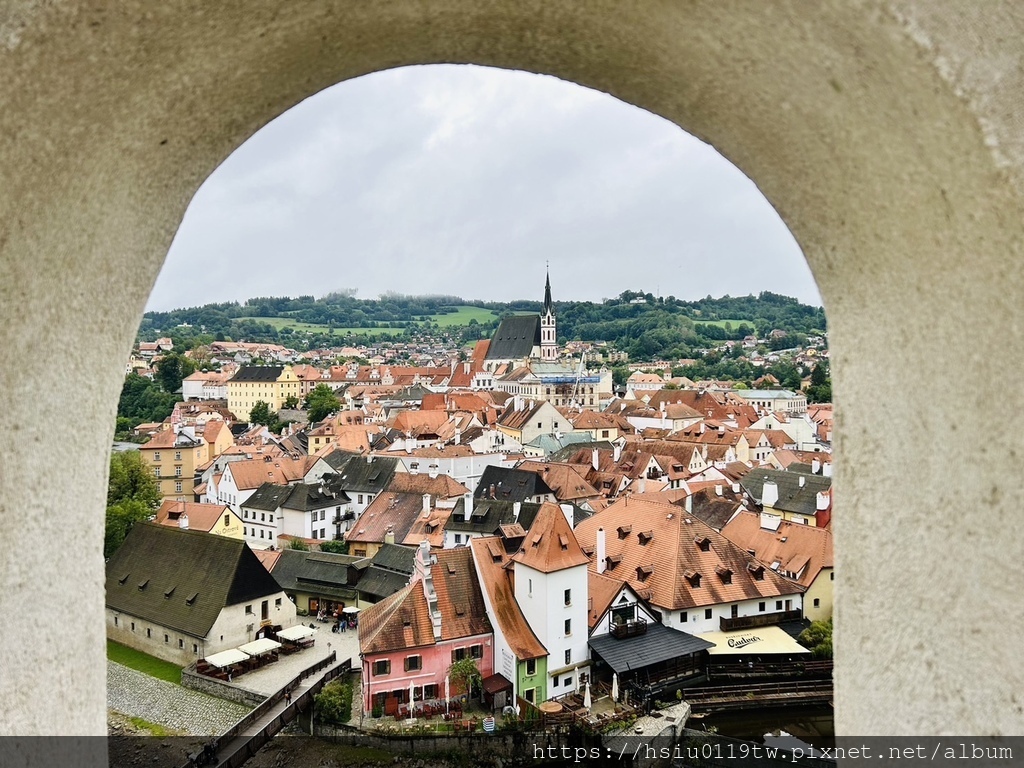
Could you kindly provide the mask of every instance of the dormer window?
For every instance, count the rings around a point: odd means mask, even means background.
[[[538,547],[540,542],[542,538],[542,534],[537,534],[531,538],[531,543],[533,547]]]
[[[606,557],[607,569],[612,571],[621,561],[621,555],[615,554],[617,555],[610,555]]]
[[[636,570],[637,572],[637,579],[642,582],[644,582],[652,575],[654,570],[653,565],[647,565],[643,566],[638,566]]]
[[[715,571],[723,584],[731,584],[733,573],[731,569],[721,566],[717,566]]]
[[[705,536],[695,538],[695,543],[700,551],[705,552],[709,552],[711,548],[711,540]]]
[[[145,589],[148,584],[149,579],[145,579],[147,580],[144,580],[138,584],[138,589],[141,591]]]
[[[643,531],[638,534],[638,541],[641,546],[646,546],[653,538],[653,531],[649,530],[647,531]]]
[[[631,532],[631,526],[620,526],[617,530],[620,539],[625,539]]]
[[[699,588],[701,584],[701,574],[692,570],[687,570],[682,573],[692,588]]]
[[[765,571],[764,566],[759,564],[752,563],[748,565],[748,570],[751,574],[754,579],[759,581],[764,580],[764,575]]]
[[[569,541],[567,536],[563,534],[559,534],[559,541],[561,549],[564,551],[568,550]]]

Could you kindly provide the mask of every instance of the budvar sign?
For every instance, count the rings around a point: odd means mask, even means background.
[[[736,638],[730,638],[727,642],[728,646],[732,648],[742,648],[750,644],[761,641],[761,637],[755,635],[753,636],[744,636]]]

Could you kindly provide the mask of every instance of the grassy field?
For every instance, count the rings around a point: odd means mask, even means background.
[[[436,322],[442,328],[447,327],[468,325],[472,318],[481,324],[496,319],[495,313],[484,308],[471,306],[459,306],[457,312],[445,314],[437,314],[429,316],[432,322]],[[327,333],[327,326],[307,323],[287,317],[254,317],[249,319],[270,325],[279,330],[286,327],[292,328],[296,333],[312,332],[317,333]],[[390,333],[400,333],[403,328],[361,328],[345,327],[334,329],[333,335],[344,336],[349,334],[373,336]]]
[[[115,642],[107,640],[107,653],[108,659],[145,674],[180,685],[182,667],[148,655]]]
[[[750,320],[724,319],[722,320],[708,320],[694,317],[696,318],[691,318],[695,324],[700,323],[722,327],[724,328],[725,324],[728,323],[735,329],[741,324],[746,324],[752,328],[754,327],[754,322]]]

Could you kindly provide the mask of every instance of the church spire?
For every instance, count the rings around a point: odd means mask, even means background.
[[[546,276],[545,293],[543,310],[544,314],[554,314],[551,296],[549,269],[546,269]]]

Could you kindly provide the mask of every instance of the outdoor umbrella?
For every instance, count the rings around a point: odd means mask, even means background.
[[[578,667],[577,665],[574,669],[574,680],[575,682],[574,693],[579,693],[579,683],[580,677]]]
[[[414,682],[410,680],[409,691],[409,705],[410,713],[412,713],[414,706]]]
[[[617,673],[613,673],[611,692],[612,701],[617,703],[619,695]]]
[[[446,705],[446,712],[448,712],[450,707],[450,677],[446,676],[444,684],[445,695]]]
[[[584,693],[584,697],[583,704],[584,708],[589,709],[591,708],[592,704],[590,686],[588,680],[585,686]]]

